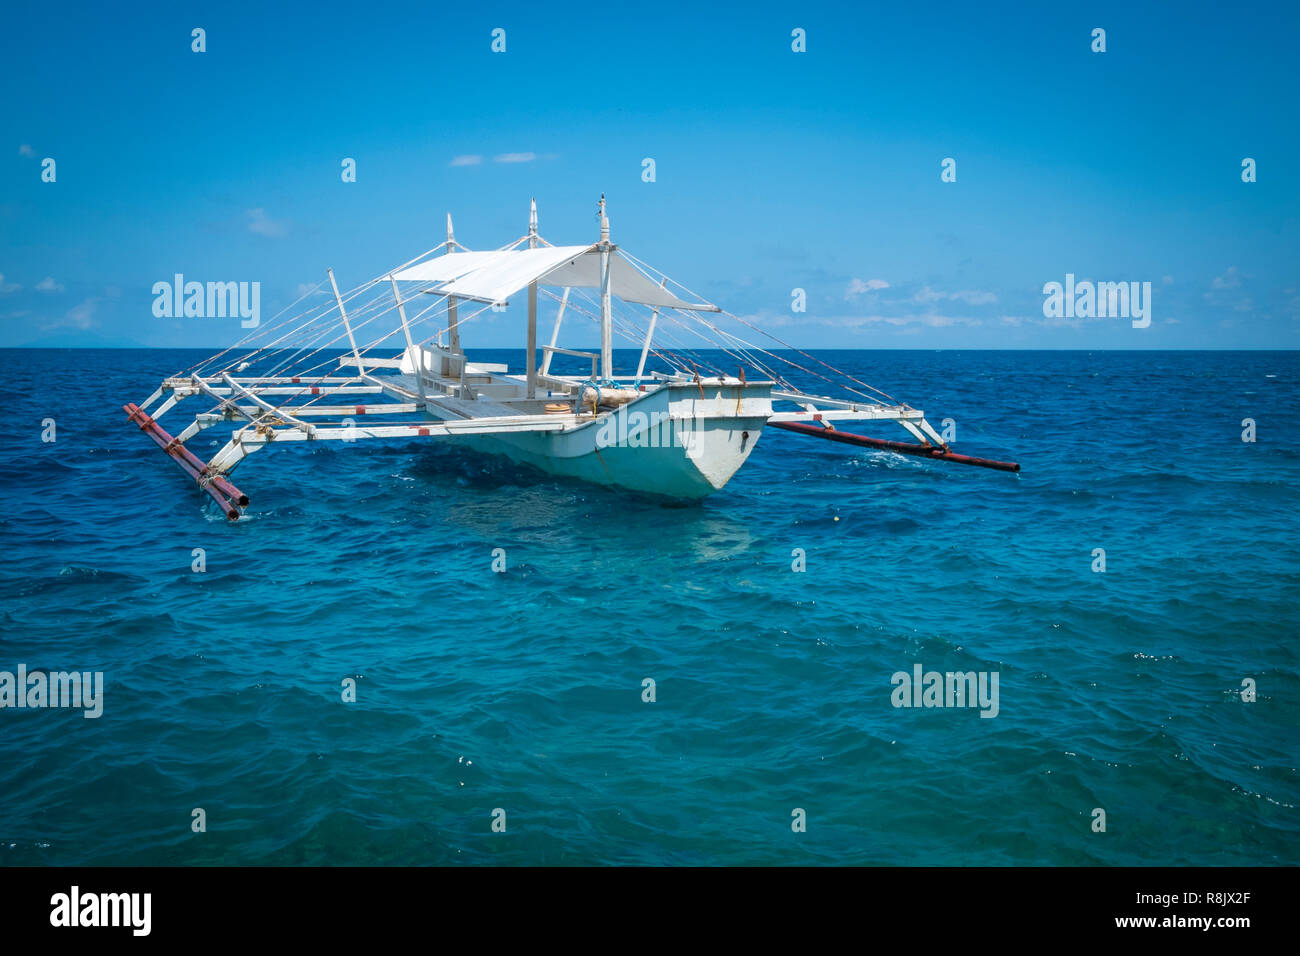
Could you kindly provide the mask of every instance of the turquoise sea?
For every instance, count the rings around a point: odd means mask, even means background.
[[[721,493],[690,507],[567,482],[426,440],[358,447],[293,445],[253,456],[233,477],[253,499],[247,518],[228,523],[120,410],[205,354],[156,350],[8,350],[10,426],[0,441],[0,669],[102,671],[105,683],[100,719],[72,710],[0,709],[0,864],[1102,864],[1300,864],[1300,543],[1300,352],[822,352],[821,357],[956,425],[955,451],[1021,462],[1019,476],[926,461],[766,430],[747,465]],[[894,708],[892,674],[924,670],[998,673],[1000,710]],[[344,679],[356,680],[357,702],[342,701]],[[206,811],[206,833],[191,830],[194,809]],[[1255,420],[1257,441],[1243,442],[1243,419]],[[504,549],[506,572],[493,572],[493,549]],[[1106,832],[1093,832],[1094,809],[1105,810]],[[655,680],[655,702],[642,701],[644,679]],[[58,440],[40,440],[48,418]]]

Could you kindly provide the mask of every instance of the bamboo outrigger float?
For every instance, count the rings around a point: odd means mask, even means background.
[[[783,342],[800,361],[754,345],[705,317],[728,315],[612,244],[602,195],[599,242],[584,246],[554,246],[539,235],[534,202],[527,236],[495,251],[470,251],[455,240],[449,215],[446,241],[411,261],[344,294],[329,269],[330,302],[275,320],[240,343],[163,382],[145,403],[124,405],[128,418],[157,443],[233,519],[243,514],[249,500],[227,477],[245,458],[275,442],[443,438],[525,462],[553,474],[680,499],[699,499],[721,488],[749,457],[766,425],[827,439],[953,462],[1018,472],[1019,465],[953,454],[923,413]],[[460,343],[461,327],[527,290],[526,368],[521,375],[503,365],[470,361]],[[600,353],[557,346],[563,319],[575,313],[600,323]],[[892,442],[837,430],[845,422],[895,421],[916,443]],[[816,396],[798,390],[775,370],[783,365],[823,380],[851,397]],[[227,442],[205,463],[186,444],[206,429],[235,423]],[[158,422],[184,399],[200,398],[206,407],[174,438]],[[635,374],[617,371],[612,350],[615,331],[640,345]],[[539,294],[558,304],[548,346],[537,345]],[[695,335],[737,364],[734,376],[680,338]],[[556,356],[590,363],[590,374],[561,374],[551,369]],[[666,370],[646,371],[650,359]]]

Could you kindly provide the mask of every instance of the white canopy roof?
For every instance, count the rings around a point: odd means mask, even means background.
[[[444,283],[437,289],[440,294],[493,303],[502,302],[534,281],[550,286],[600,288],[600,252],[594,246],[551,246],[538,248],[449,254],[431,259],[396,273],[395,279]],[[706,303],[694,304],[682,300],[649,278],[615,251],[610,261],[612,293],[623,301],[661,307],[694,310],[717,311],[716,307]]]
[[[491,251],[482,252],[459,252],[447,254],[426,260],[396,273],[394,277],[398,280],[441,283],[456,279],[486,264],[499,253]]]
[[[588,251],[591,246],[553,246],[537,248],[500,251],[492,254],[493,258],[477,269],[444,286],[439,290],[442,294],[494,303],[504,302],[514,293],[558,267]]]
[[[648,277],[616,251],[611,255],[610,264],[612,293],[623,301],[661,307],[701,311],[719,311],[716,306],[706,303],[691,303],[681,299]],[[545,275],[545,283],[557,286],[600,288],[600,255],[598,251],[588,251]]]

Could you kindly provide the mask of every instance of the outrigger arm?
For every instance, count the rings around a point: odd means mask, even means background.
[[[889,406],[857,403],[784,391],[773,391],[772,398],[793,402],[804,408],[804,412],[776,412],[767,420],[770,426],[815,437],[921,457],[1011,472],[1019,472],[1020,464],[957,454],[951,451],[948,445],[927,421],[922,411],[905,406]],[[918,440],[917,444],[879,439],[838,430],[832,421],[894,420]]]

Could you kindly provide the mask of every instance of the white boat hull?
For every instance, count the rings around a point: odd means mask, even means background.
[[[690,500],[702,498],[722,488],[749,457],[771,412],[771,383],[713,385],[673,384],[656,388],[614,412],[604,412],[594,420],[563,431],[470,436],[449,439],[479,451],[502,455],[555,475],[657,495]],[[431,402],[430,411],[443,419],[461,418]]]

